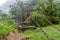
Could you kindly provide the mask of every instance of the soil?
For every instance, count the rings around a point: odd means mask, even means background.
[[[28,40],[29,38],[29,37],[24,35],[20,35],[16,33],[12,32],[10,32],[4,36],[2,40]]]

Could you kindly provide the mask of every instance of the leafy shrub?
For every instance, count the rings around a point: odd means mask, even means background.
[[[26,20],[29,21],[30,21],[32,25],[37,26],[36,22],[41,26],[45,26],[49,24],[45,19],[44,15],[40,13],[36,12],[32,12],[32,16],[31,16]]]
[[[11,20],[2,20],[0,23],[0,36],[1,36],[7,32],[13,31],[14,30],[16,26],[15,22],[14,22]]]

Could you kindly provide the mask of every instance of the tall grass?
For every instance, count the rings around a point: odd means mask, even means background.
[[[1,20],[0,23],[0,36],[1,36],[7,32],[13,31],[14,30],[16,26],[15,22],[14,22],[11,20]]]

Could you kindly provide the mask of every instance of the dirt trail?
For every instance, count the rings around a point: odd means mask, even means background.
[[[16,33],[12,32],[8,33],[10,34],[4,36],[2,40],[28,40],[29,38],[29,37],[24,35],[20,35]]]

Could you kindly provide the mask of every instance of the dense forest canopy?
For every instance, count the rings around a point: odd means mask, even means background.
[[[32,21],[37,19],[35,18],[38,18],[37,22],[41,23],[39,24],[43,26],[49,24],[50,26],[50,22],[53,24],[59,24],[60,22],[60,5],[59,0],[54,1],[56,0],[44,0],[46,1],[42,0],[28,0],[24,1],[20,0],[14,0],[17,1],[13,4],[9,6],[11,7],[7,10],[9,10],[8,13],[10,15],[5,14],[5,13],[4,11],[3,15],[6,15],[12,19],[14,19],[18,21],[27,22],[29,22],[31,16],[31,18],[32,22],[34,22]],[[36,23],[34,23],[31,24],[34,25]],[[1,10],[0,13],[2,13]],[[57,2],[56,3],[56,1],[57,1]],[[42,22],[42,20],[43,20],[43,21]]]

